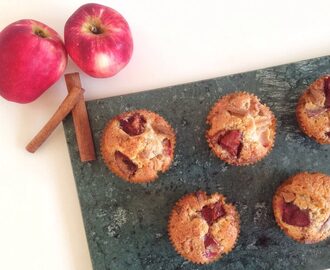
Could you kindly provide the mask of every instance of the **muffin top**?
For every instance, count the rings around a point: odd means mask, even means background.
[[[312,173],[304,172],[293,176],[283,183],[277,190],[273,199],[273,208],[275,217],[278,224],[284,231],[288,235],[295,240],[304,243],[314,243],[326,239],[330,234],[330,177],[321,173]]]
[[[330,144],[330,75],[326,75],[321,77],[311,84],[307,90],[303,93],[298,102],[297,109],[297,116],[299,124],[302,129],[306,134],[314,139],[318,142],[324,144]]]
[[[226,162],[233,165],[245,165],[252,164],[256,162],[267,155],[273,146],[274,142],[276,123],[275,117],[268,107],[260,103],[259,99],[252,94],[244,92],[236,92],[227,95],[218,100],[210,112],[207,118],[207,123],[211,126],[206,134],[209,145],[217,156]]]
[[[157,178],[159,172],[165,172],[170,166],[173,159],[175,143],[175,135],[172,128],[163,117],[153,112],[145,110],[137,110],[120,114],[108,122],[104,130],[101,142],[101,150],[104,162],[115,174],[124,179],[131,182],[135,182],[139,183],[152,181]]]
[[[203,191],[189,194],[181,198],[175,205],[169,218],[168,229],[170,239],[177,252],[185,258],[195,263],[202,264],[209,263],[217,260],[227,253],[231,251],[234,247],[239,234],[239,216],[234,206],[225,202],[225,198],[222,194],[215,193],[209,196]]]

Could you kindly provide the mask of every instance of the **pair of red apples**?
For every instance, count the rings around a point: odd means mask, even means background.
[[[10,101],[21,103],[28,103],[35,100],[61,77],[65,70],[68,58],[67,53],[80,69],[90,76],[98,78],[104,78],[113,76],[126,66],[131,57],[133,49],[133,43],[130,28],[124,17],[112,8],[97,4],[91,3],[82,6],[73,13],[66,22],[64,29],[64,43],[58,33],[43,23],[29,19],[20,20],[9,25],[0,32],[0,95]]]

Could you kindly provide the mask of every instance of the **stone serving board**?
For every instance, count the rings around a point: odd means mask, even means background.
[[[91,256],[94,270],[103,270],[190,269],[324,269],[330,267],[330,239],[317,244],[305,245],[297,243],[285,236],[275,223],[271,204],[273,195],[278,185],[292,174],[303,171],[319,171],[330,175],[330,146],[319,145],[301,133],[298,128],[295,116],[295,107],[299,96],[313,80],[323,74],[330,73],[330,56],[290,64],[159,89],[86,102],[97,153],[97,160],[89,163],[80,162],[71,115],[65,119],[64,126]],[[145,108],[163,115],[175,129],[177,136],[177,143],[174,162],[169,171],[150,184],[132,184],[122,181],[109,171],[102,161],[99,148],[100,137],[107,121],[119,113],[140,108]],[[185,194],[201,189],[210,192],[220,192],[236,205],[241,217],[241,232],[236,248],[217,262],[209,265],[195,265],[184,260],[173,249],[167,235],[167,222],[170,211],[176,201]],[[273,110],[278,122],[276,141],[274,149],[267,157],[253,166],[239,167],[227,165],[216,157],[209,149],[204,136],[207,127],[205,120],[210,108],[219,97],[236,90],[244,90],[254,93]]]

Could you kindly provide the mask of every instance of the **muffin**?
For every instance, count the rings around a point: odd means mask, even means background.
[[[157,113],[145,110],[137,110],[135,111],[125,112],[115,117],[109,121],[104,130],[101,142],[101,151],[104,162],[113,173],[125,180],[135,183],[141,183],[153,181],[158,177],[159,172],[164,172],[168,170],[173,160],[175,144],[176,140],[174,131],[167,121]]]
[[[217,156],[224,161],[232,165],[247,165],[255,163],[265,157],[270,151],[274,144],[276,130],[276,120],[274,115],[266,105],[261,104],[259,99],[255,95],[245,92],[235,92],[224,96],[218,100],[207,116],[207,122],[210,126],[206,133],[206,138],[210,147]]]
[[[303,93],[299,99],[298,104],[296,108],[296,114],[298,123],[302,131],[308,136],[316,141],[321,144],[330,144],[330,75],[326,75],[321,77],[312,83],[307,90]]]
[[[225,198],[222,194],[215,193],[209,196],[204,191],[199,191],[187,195],[181,198],[175,205],[171,213],[168,224],[168,231],[169,237],[175,249],[182,257],[194,263],[201,264],[205,264],[213,262],[219,259],[223,256],[231,251],[234,247],[238,238],[240,229],[238,213],[233,205],[225,202]]]
[[[280,227],[288,236],[297,241],[306,244],[319,242],[327,238],[330,234],[330,176],[320,173],[314,173],[302,172],[291,177],[279,186],[273,198],[273,208],[276,221]]]

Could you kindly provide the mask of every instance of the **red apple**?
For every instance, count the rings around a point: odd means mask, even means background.
[[[63,43],[59,35],[52,29],[43,23],[33,20],[25,19],[13,23],[9,25],[0,32],[0,95],[10,101],[21,103],[27,103],[33,101],[37,98],[59,79],[66,67],[67,61],[67,54]]]
[[[93,77],[103,78],[113,76],[126,66],[131,57],[133,49],[133,42],[129,26],[124,17],[112,8],[98,4],[90,3],[82,6],[74,12],[65,24],[64,33],[64,39],[66,48],[68,53],[72,59],[84,72]]]

